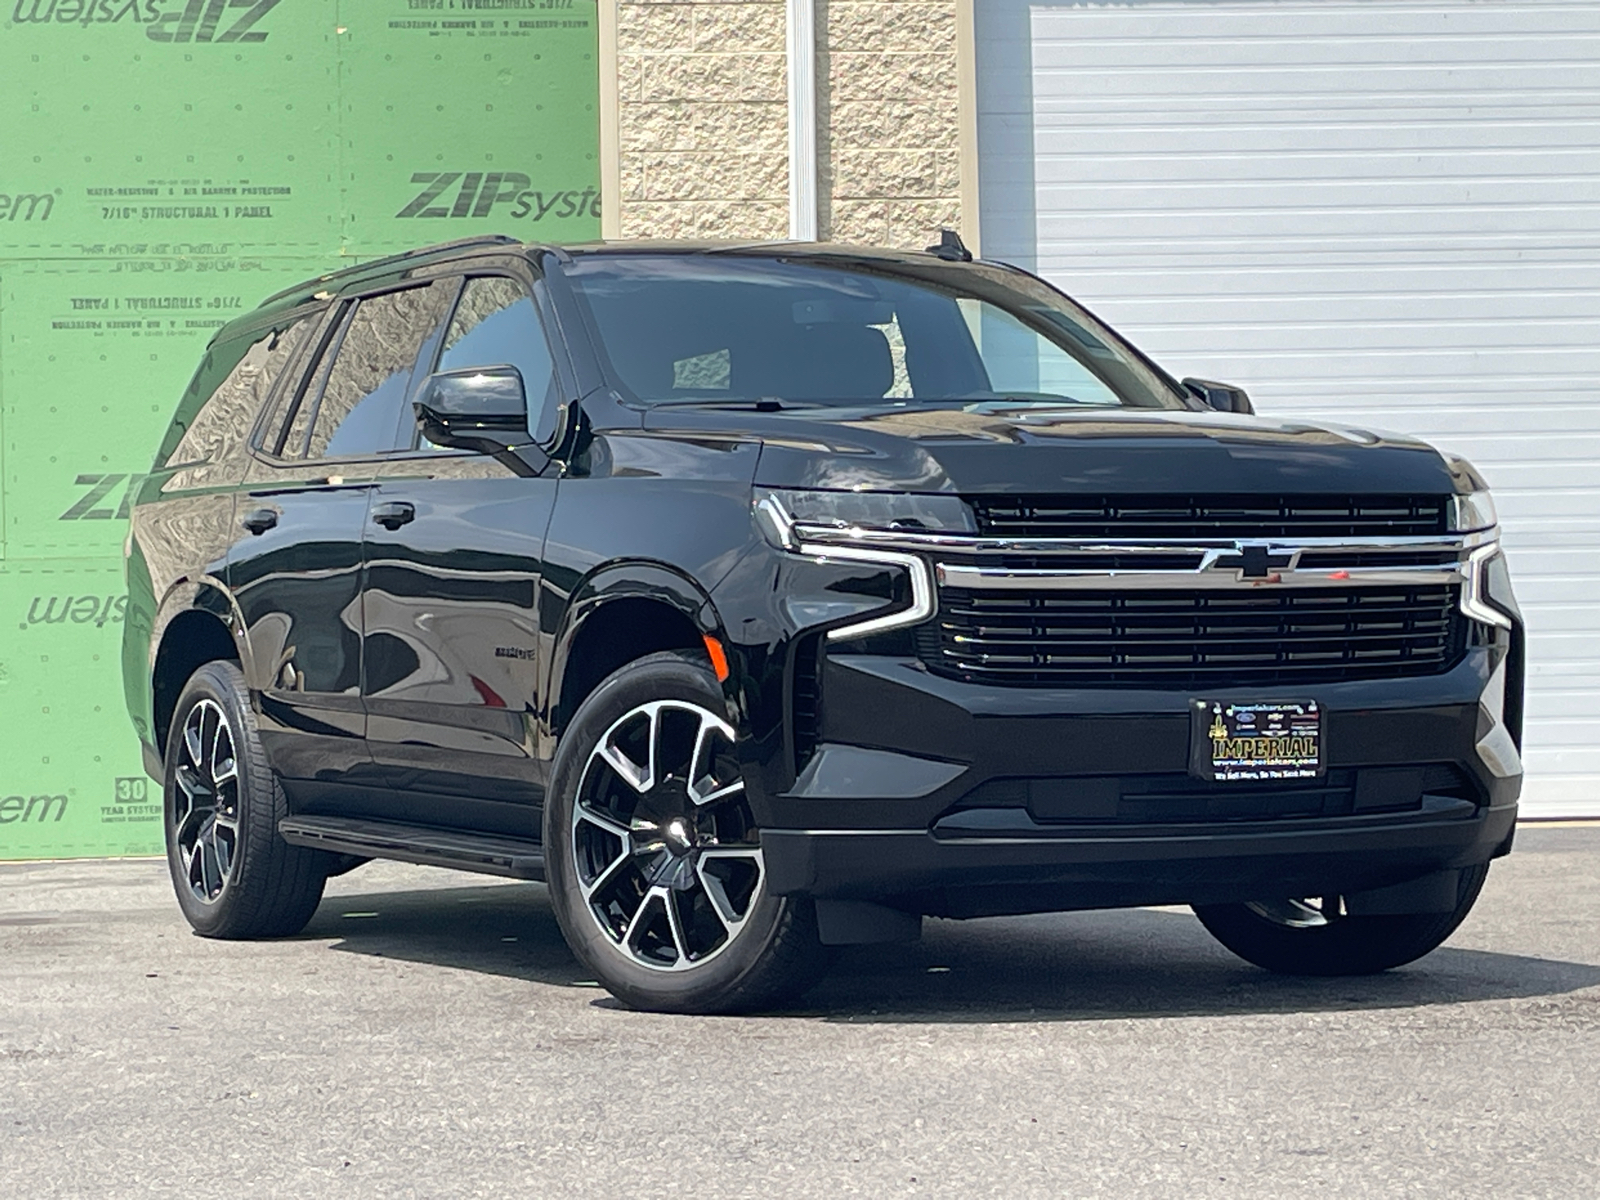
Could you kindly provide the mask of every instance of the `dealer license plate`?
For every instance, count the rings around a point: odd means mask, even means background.
[[[1209,700],[1194,702],[1191,770],[1201,778],[1219,781],[1263,781],[1319,778],[1325,771],[1321,707],[1314,701],[1237,703]]]

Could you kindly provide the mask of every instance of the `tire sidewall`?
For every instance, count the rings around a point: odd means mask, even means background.
[[[262,814],[258,810],[263,803],[272,804],[275,781],[260,777],[261,754],[252,752],[257,737],[256,725],[247,702],[243,676],[233,663],[218,661],[205,664],[191,676],[176,705],[168,733],[163,777],[163,821],[169,869],[180,909],[194,930],[204,936],[227,936],[238,922],[241,898],[257,868],[256,860],[272,849],[261,846],[253,831]],[[177,787],[175,780],[183,729],[192,709],[205,699],[217,704],[225,715],[233,739],[238,782],[238,834],[232,873],[221,896],[213,903],[202,903],[190,890],[177,843],[174,818]]]
[[[1452,935],[1471,912],[1487,876],[1488,863],[1461,869],[1455,908],[1449,912],[1405,915],[1340,917],[1326,925],[1299,929],[1279,925],[1242,905],[1199,906],[1194,910],[1205,926],[1225,947],[1256,965],[1278,973],[1318,976],[1374,974],[1410,963],[1432,952]]]
[[[661,1010],[704,1011],[721,1007],[762,964],[787,919],[792,900],[762,892],[735,941],[704,964],[681,971],[657,971],[635,963],[610,941],[588,910],[577,885],[570,826],[579,786],[593,750],[611,725],[638,706],[655,700],[681,700],[697,704],[726,719],[726,701],[709,671],[680,655],[665,653],[645,657],[609,676],[580,706],[558,744],[544,816],[543,834],[548,888],[559,926],[574,954],[606,987],[632,1006]]]

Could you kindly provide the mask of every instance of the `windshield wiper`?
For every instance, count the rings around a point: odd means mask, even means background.
[[[976,391],[950,398],[958,401],[972,403],[1053,404],[1066,404],[1081,407],[1118,407],[1101,401],[1091,401],[1065,395],[1040,392],[1015,392],[1001,393]]]
[[[712,397],[688,399],[680,399],[652,402],[649,407],[657,408],[695,406],[700,407],[733,408],[761,412],[770,412],[787,410],[826,407],[821,403],[789,400],[774,396],[764,396],[757,398]]]

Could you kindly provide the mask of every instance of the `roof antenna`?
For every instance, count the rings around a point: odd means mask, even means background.
[[[973,262],[973,256],[955,230],[946,228],[941,230],[939,244],[925,248],[927,252],[945,261],[958,262]]]

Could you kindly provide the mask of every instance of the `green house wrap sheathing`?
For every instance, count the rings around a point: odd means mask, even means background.
[[[0,454],[0,859],[157,853],[162,847],[159,789],[145,778],[122,700],[119,647],[125,604],[122,558],[127,499],[212,331],[285,284],[371,257],[472,234],[501,232],[527,239],[579,240],[599,236],[596,3],[580,0],[0,0]]]

